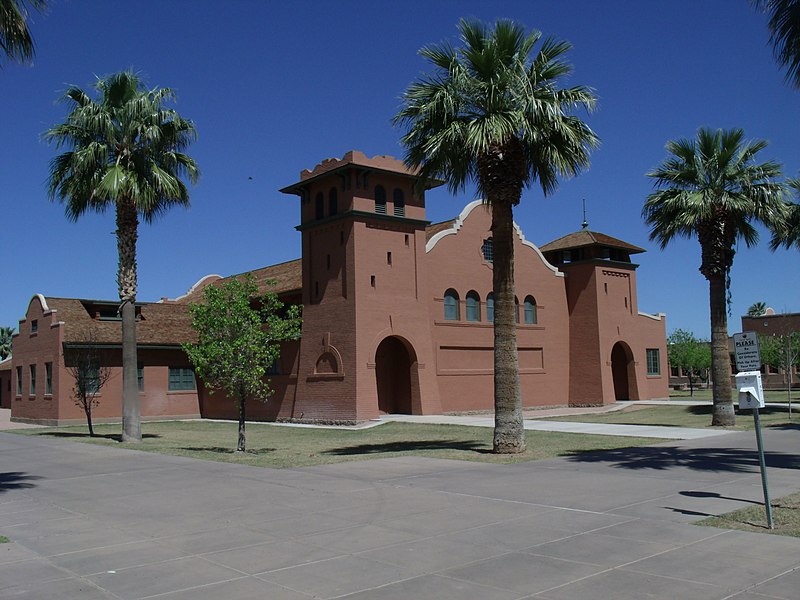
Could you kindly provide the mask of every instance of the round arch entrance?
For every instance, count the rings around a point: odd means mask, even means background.
[[[416,356],[411,346],[404,340],[395,336],[391,336],[384,339],[377,347],[375,361],[376,379],[379,411],[384,414],[413,414],[413,399],[415,383],[414,371],[416,367]]]
[[[618,342],[612,347],[611,358],[612,373],[615,398],[617,400],[630,400],[635,399],[636,395],[634,392],[635,382],[635,371],[632,351],[628,345],[623,342]]]

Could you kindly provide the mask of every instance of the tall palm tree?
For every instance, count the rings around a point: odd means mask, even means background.
[[[779,64],[786,69],[786,79],[794,88],[800,88],[800,0],[751,0],[751,3],[768,14],[769,18],[768,25],[770,32],[770,40],[772,44],[775,57]]]
[[[38,11],[43,11],[46,6],[45,0],[0,0],[0,49],[10,61],[27,62],[33,58],[35,48],[33,39],[30,33],[27,22],[28,13],[25,4]]]
[[[513,207],[520,202],[522,190],[538,182],[545,196],[556,189],[559,176],[574,176],[589,164],[589,151],[599,143],[593,131],[569,111],[594,108],[596,98],[591,89],[581,86],[562,89],[559,82],[573,70],[562,56],[572,47],[568,42],[547,38],[534,50],[542,35],[537,30],[527,34],[523,26],[508,20],[498,20],[492,28],[480,22],[461,20],[458,25],[462,45],[457,48],[448,43],[424,47],[419,53],[433,65],[434,72],[412,83],[403,94],[403,105],[394,122],[407,128],[402,140],[406,163],[419,171],[422,179],[445,178],[452,193],[465,189],[468,182],[474,182],[492,211],[493,263],[493,289],[495,300],[494,337],[494,395],[495,409],[494,452],[517,453],[526,449],[522,419],[514,307],[514,246]]]
[[[12,339],[14,331],[14,327],[8,327],[2,326],[0,329],[0,361],[4,360],[11,355],[12,349]]]
[[[69,88],[62,99],[71,107],[65,122],[54,126],[44,137],[58,148],[65,147],[69,149],[51,160],[48,187],[50,198],[64,203],[68,220],[76,220],[86,212],[103,212],[112,207],[116,210],[118,258],[118,286],[122,318],[123,405],[123,441],[141,442],[140,413],[138,400],[135,304],[137,289],[136,252],[139,217],[148,223],[174,205],[188,206],[189,196],[183,177],[195,182],[199,174],[195,161],[183,152],[196,137],[196,130],[192,122],[184,119],[173,109],[164,107],[165,103],[176,98],[170,88],[147,89],[136,73],[126,71],[96,80],[95,87],[100,97],[95,101],[82,88]]]
[[[779,227],[785,218],[786,206],[784,202],[785,185],[777,180],[783,176],[781,166],[774,162],[756,163],[756,155],[768,144],[764,141],[746,141],[742,129],[715,130],[700,128],[695,140],[683,139],[668,142],[666,147],[671,156],[647,175],[655,179],[655,186],[659,189],[648,196],[642,211],[645,221],[651,228],[650,239],[659,241],[663,250],[675,237],[697,238],[701,248],[701,265],[699,270],[709,283],[712,359],[713,404],[712,425],[733,425],[735,421],[731,391],[727,320],[727,295],[736,243],[742,239],[749,248],[758,241],[758,233],[752,222],[760,222],[770,227]]]

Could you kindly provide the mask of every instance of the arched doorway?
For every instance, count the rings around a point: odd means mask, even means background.
[[[629,347],[624,342],[618,342],[612,347],[611,358],[612,373],[615,398],[617,400],[629,400],[634,398],[631,388],[631,380],[635,381],[635,376],[632,353]]]
[[[416,359],[411,348],[404,341],[397,337],[391,336],[384,339],[377,348],[376,352],[375,365],[379,412],[386,414],[412,414],[412,366],[416,364]]]

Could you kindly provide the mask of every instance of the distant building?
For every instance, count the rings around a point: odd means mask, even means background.
[[[11,357],[9,357],[0,362],[0,408],[9,409],[11,408],[12,389],[12,381],[11,374],[12,372]]]
[[[741,316],[742,331],[753,331],[762,336],[773,335],[787,335],[800,332],[800,313],[792,313],[776,314],[773,308],[768,308],[765,314],[758,316]],[[761,369],[763,386],[768,389],[786,388],[785,368],[774,365],[764,364]],[[797,364],[789,368],[790,376],[790,385],[798,384],[798,376],[800,372]],[[736,364],[732,357],[732,365]],[[735,365],[732,371],[735,372]]]
[[[456,219],[431,225],[426,219],[424,194],[416,193],[417,176],[400,161],[384,155],[371,158],[354,151],[302,172],[298,181],[280,191],[299,198],[303,258],[251,272],[263,290],[273,279],[274,289],[284,301],[303,304],[302,338],[284,345],[270,377],[275,393],[269,402],[248,404],[248,418],[268,420],[363,421],[387,413],[429,414],[493,409],[493,252],[490,209],[478,201],[468,204]],[[668,393],[665,316],[639,313],[633,255],[644,250],[618,239],[584,229],[538,248],[517,229],[515,252],[519,362],[524,407],[602,405],[625,399],[664,398]],[[70,381],[64,370],[71,347],[95,343],[117,370],[120,363],[120,330],[115,303],[38,297],[34,297],[14,339],[12,416],[16,419],[60,423],[82,419],[69,400]],[[140,305],[138,330],[143,418],[189,415],[235,419],[235,404],[220,393],[210,395],[194,377],[179,344],[193,339],[186,305],[202,299],[203,289],[229,279],[214,275],[203,278],[182,298]],[[116,373],[104,394],[98,418],[119,418],[122,377]]]

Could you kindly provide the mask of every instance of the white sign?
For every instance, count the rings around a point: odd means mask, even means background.
[[[754,332],[734,333],[734,349],[737,372],[760,371],[761,365],[761,360],[758,342],[758,335]]]
[[[735,377],[740,409],[764,408],[765,405],[764,400],[761,376],[760,371],[751,371],[749,372],[740,372]]]

